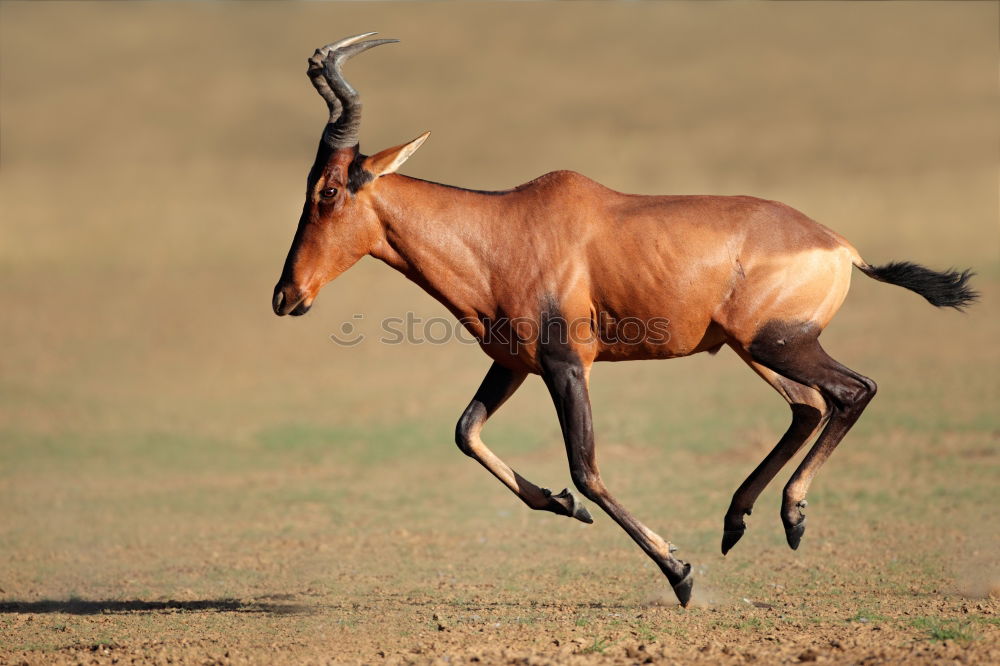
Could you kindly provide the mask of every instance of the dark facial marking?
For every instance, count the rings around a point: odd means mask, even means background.
[[[366,184],[374,180],[374,174],[366,170],[363,165],[367,156],[363,155],[358,151],[348,167],[348,173],[347,188],[349,193],[353,194],[360,190]]]
[[[325,169],[333,153],[329,146],[321,141],[318,148],[316,157],[307,177],[307,193],[313,192],[316,184],[322,176]]]

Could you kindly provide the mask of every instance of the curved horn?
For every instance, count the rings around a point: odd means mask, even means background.
[[[359,41],[377,33],[370,32],[345,38],[317,49],[313,56],[308,60],[309,66],[307,72],[314,86],[326,102],[330,111],[330,118],[323,134],[323,142],[333,149],[357,146],[361,115],[361,106],[360,97],[355,89],[345,79],[342,72],[343,63],[355,55],[378,45],[399,42],[394,39],[383,39]]]

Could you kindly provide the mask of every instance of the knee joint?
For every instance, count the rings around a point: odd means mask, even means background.
[[[474,439],[481,421],[477,416],[474,410],[471,408],[465,411],[456,424],[455,435],[455,440],[457,445],[461,452],[470,457],[474,455],[472,445]]]
[[[875,395],[877,391],[877,386],[875,382],[867,377],[858,376],[858,384],[852,396],[852,403],[855,408],[860,409],[864,408],[871,400]]]
[[[576,488],[588,499],[592,501],[596,501],[603,491],[603,484],[599,476],[589,470],[583,469],[572,469],[571,474],[572,480]]]
[[[877,385],[875,381],[871,379],[866,377],[861,377],[862,380],[865,386],[866,399],[866,403],[872,399],[876,394],[878,389]]]
[[[849,386],[845,386],[836,397],[836,405],[839,411],[849,413],[857,413],[864,409],[877,393],[877,385],[873,380],[859,375]]]

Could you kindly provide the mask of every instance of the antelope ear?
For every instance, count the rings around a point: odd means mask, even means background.
[[[430,134],[429,130],[409,143],[386,149],[365,159],[363,168],[377,177],[393,173],[420,147]]]

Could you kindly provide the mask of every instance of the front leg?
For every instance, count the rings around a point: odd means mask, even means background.
[[[632,516],[610,493],[602,481],[597,464],[588,387],[590,366],[584,366],[577,354],[569,348],[547,348],[541,356],[542,375],[555,404],[564,437],[573,481],[582,494],[597,504],[616,521],[660,568],[667,578],[682,605],[687,606],[690,601],[693,582],[691,567],[673,556],[674,548]]]
[[[567,489],[556,495],[545,488],[540,488],[521,476],[498,457],[481,441],[480,432],[487,419],[516,391],[526,377],[526,373],[513,371],[494,362],[475,395],[459,420],[456,429],[456,442],[462,452],[479,462],[522,500],[529,507],[536,510],[543,510],[575,518],[586,523],[594,522],[585,506]]]

